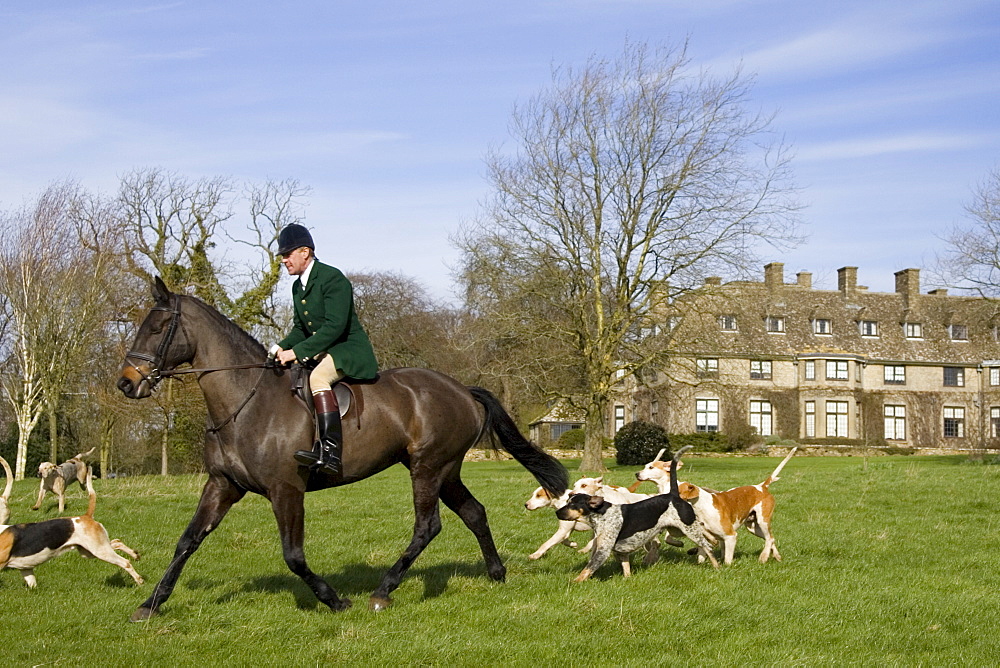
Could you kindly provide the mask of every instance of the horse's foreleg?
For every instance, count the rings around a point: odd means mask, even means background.
[[[399,559],[385,574],[380,584],[370,598],[370,608],[377,611],[389,607],[392,602],[390,595],[398,586],[405,573],[415,560],[441,529],[441,523],[438,504],[441,485],[439,476],[419,476],[411,470],[411,474],[414,496],[415,521],[411,542]]]
[[[206,536],[216,528],[231,507],[244,496],[245,492],[237,488],[225,478],[213,476],[209,478],[205,485],[195,514],[176,546],[174,557],[151,595],[132,615],[131,621],[142,621],[157,614],[160,605],[168,599],[187,560],[198,548]]]
[[[506,569],[497,551],[488,523],[485,508],[471,493],[461,480],[457,478],[444,482],[441,491],[441,498],[448,507],[459,516],[476,537],[478,541],[486,563],[488,574],[493,580],[500,581],[505,579]]]
[[[281,539],[284,560],[291,571],[305,582],[320,601],[335,611],[347,610],[353,602],[347,598],[340,598],[335,590],[321,577],[310,570],[306,563],[303,546],[304,540],[304,494],[301,490],[288,486],[282,486],[272,490],[271,498],[272,508],[276,518]]]

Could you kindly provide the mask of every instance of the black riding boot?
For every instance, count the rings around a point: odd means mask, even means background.
[[[343,441],[339,407],[333,392],[328,390],[317,393],[313,396],[320,437],[311,451],[300,450],[295,453],[295,459],[301,464],[318,470],[331,477],[339,479],[342,475],[342,445]]]

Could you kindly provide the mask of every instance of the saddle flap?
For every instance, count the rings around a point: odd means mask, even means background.
[[[339,406],[339,412],[342,419],[350,409],[353,398],[353,393],[351,389],[343,383],[338,382],[334,385],[333,390]]]

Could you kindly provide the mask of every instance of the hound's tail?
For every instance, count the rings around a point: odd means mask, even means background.
[[[671,494],[675,496],[679,496],[679,489],[676,472],[679,460],[682,454],[693,447],[691,446],[684,446],[675,453],[671,461],[670,478],[670,484]]]
[[[797,448],[796,445],[789,453],[779,464],[768,478],[762,485],[766,487],[774,481],[779,480],[779,474],[784,467],[796,452]]]
[[[88,466],[87,465],[86,487],[89,499],[88,508],[85,514],[86,517],[93,518],[96,507],[97,496],[92,484],[93,472],[92,467]]]
[[[533,475],[542,487],[556,498],[562,495],[568,487],[568,472],[559,461],[536,446],[525,438],[497,398],[489,391],[480,387],[470,387],[469,390],[476,401],[483,405],[486,411],[486,418],[483,430],[498,438],[502,447]]]
[[[6,479],[6,483],[4,491],[0,499],[0,524],[6,524],[9,517],[9,500],[12,489],[14,476],[8,462],[2,457],[0,457],[0,463],[5,471]]]
[[[79,453],[74,456],[73,459],[81,459],[92,454],[96,448],[96,446],[94,446],[88,451]]]

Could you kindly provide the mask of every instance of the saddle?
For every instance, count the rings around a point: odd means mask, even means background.
[[[350,412],[359,430],[361,426],[361,417],[364,411],[364,399],[363,386],[374,383],[380,378],[377,374],[374,379],[357,379],[346,377],[335,382],[332,387],[338,403],[340,416],[343,421]],[[315,411],[309,384],[309,368],[301,365],[293,365],[290,374],[291,390],[298,398],[312,415]]]

